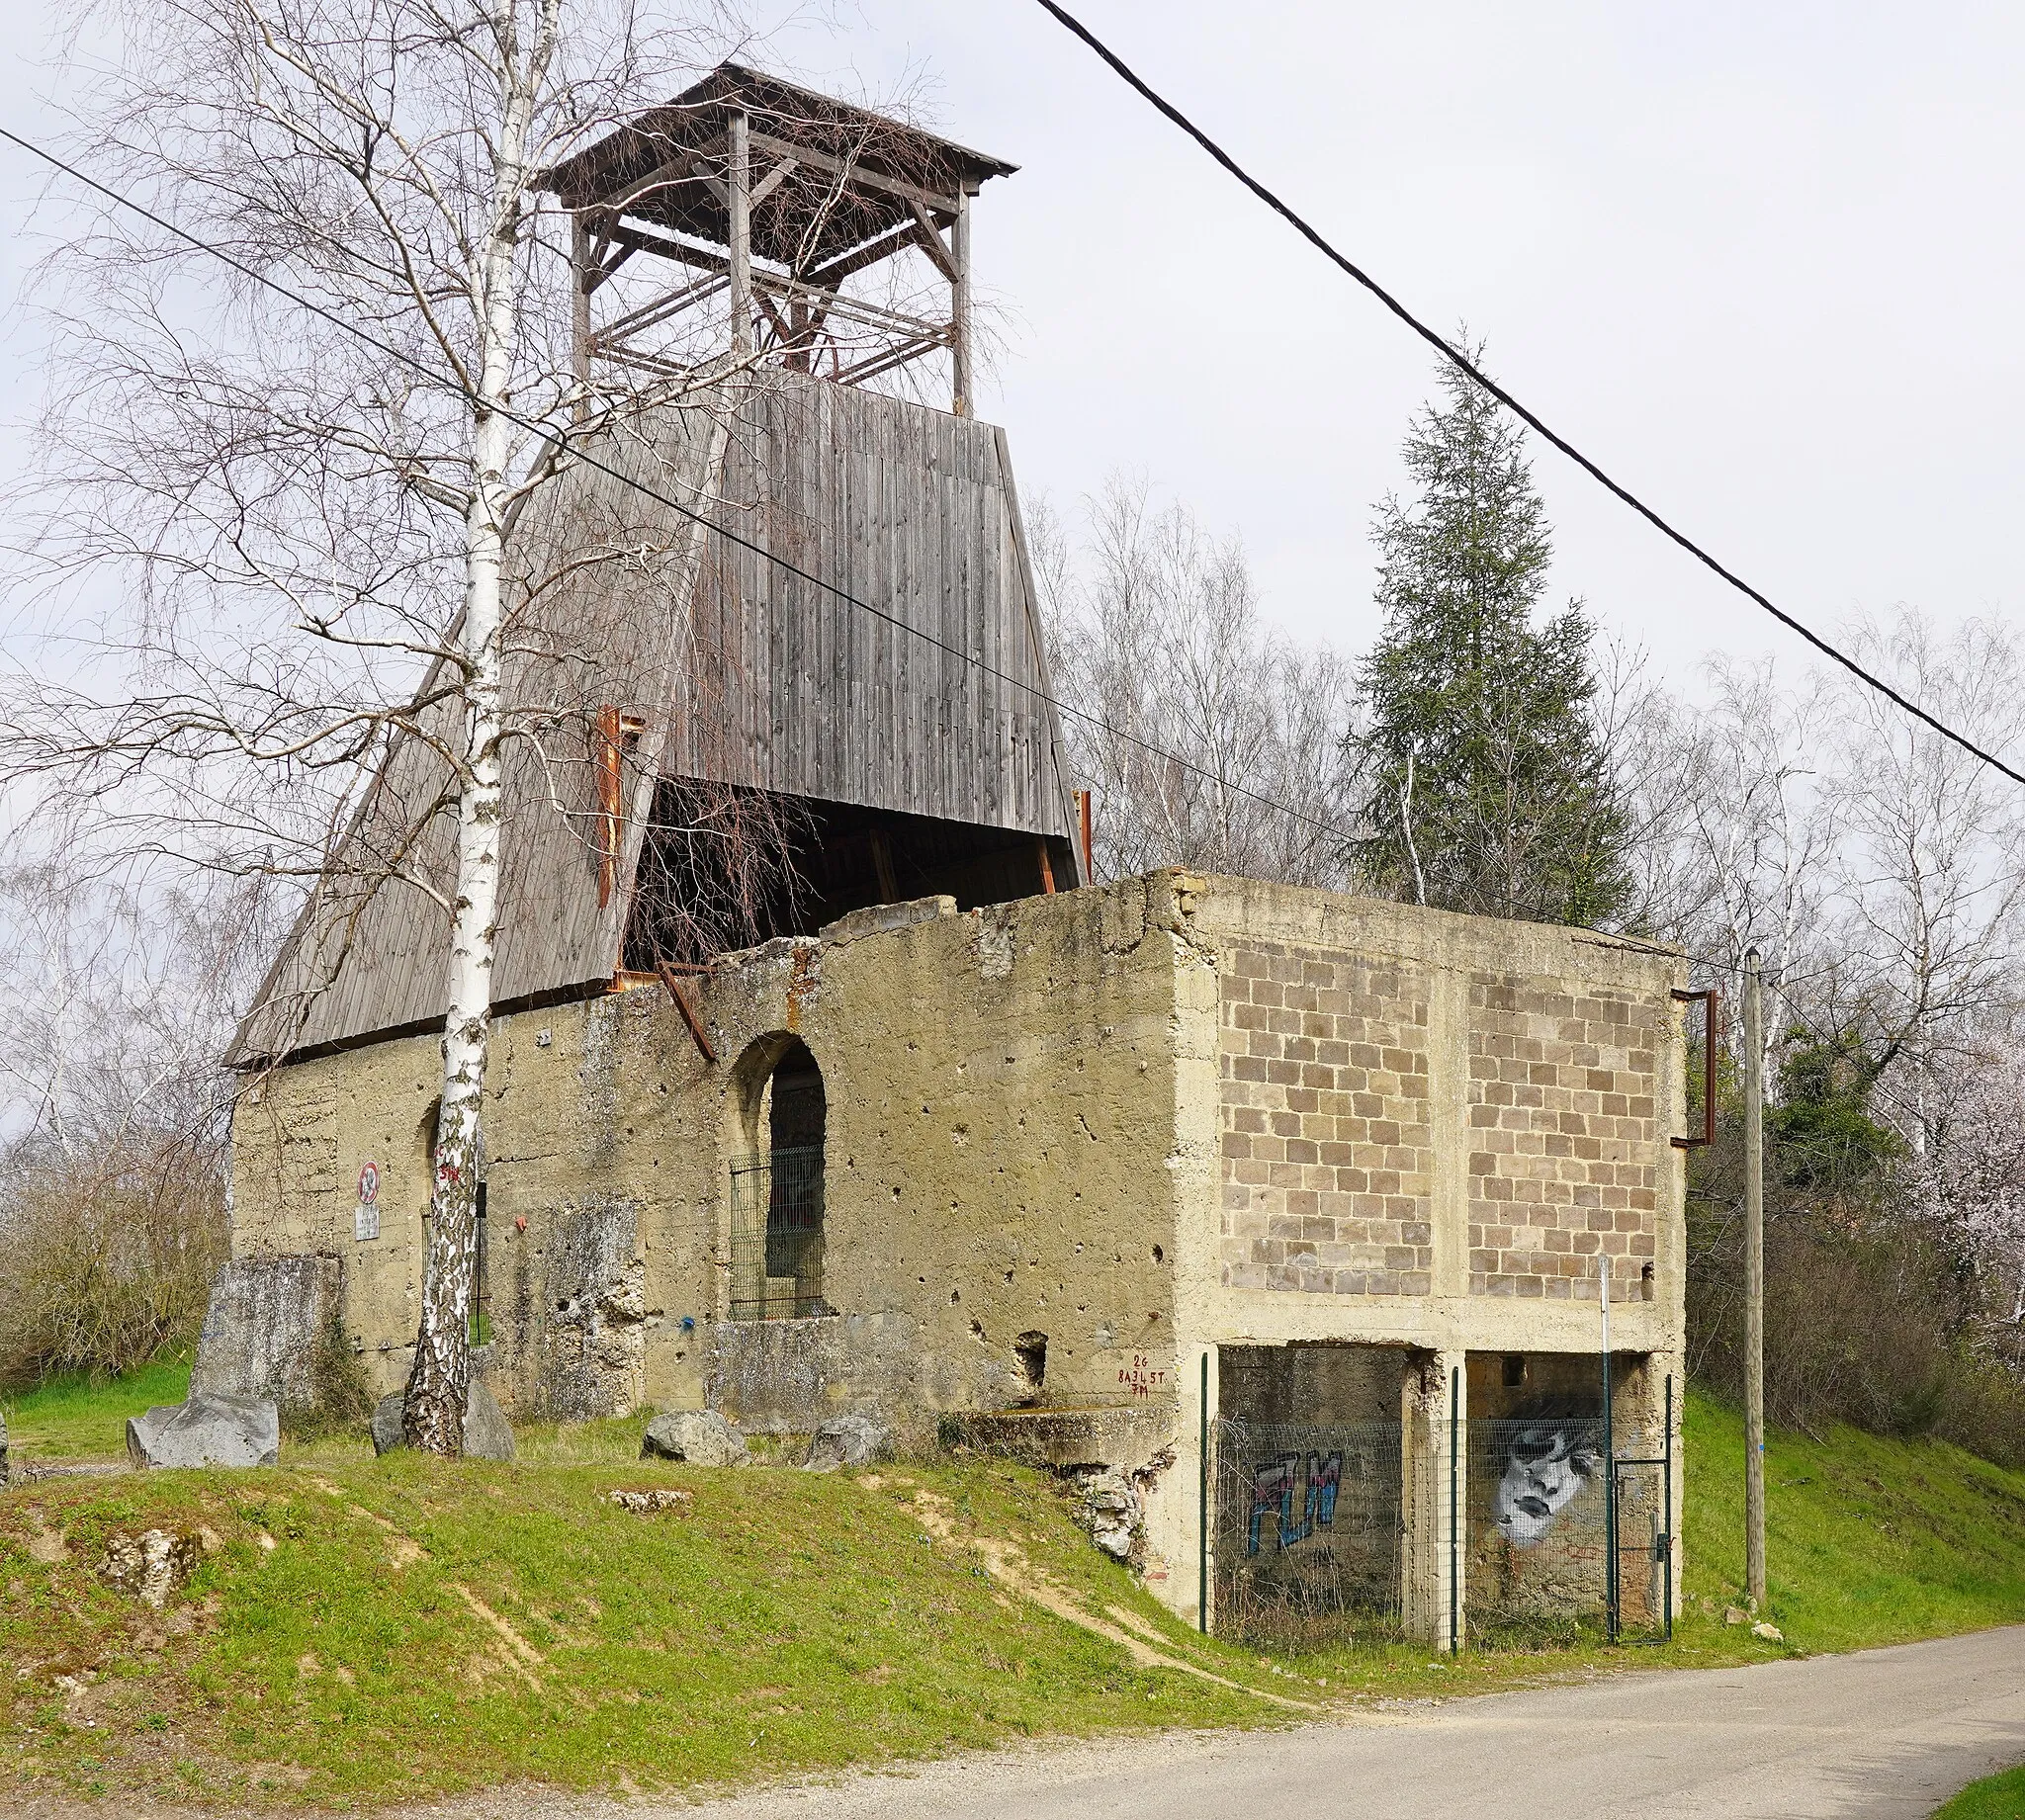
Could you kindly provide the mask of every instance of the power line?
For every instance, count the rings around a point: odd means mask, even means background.
[[[2025,785],[2025,775],[1941,721],[1794,617],[1701,547],[1543,421],[1337,248],[1276,193],[1254,177],[1189,117],[1153,89],[1084,25],[1052,0],[1037,0],[1041,7],[1078,39],[1150,105],[1199,145],[1212,159],[1428,344],[1615,496],[1729,585],[1872,689],[2013,782]]]
[[[580,463],[603,474],[818,589],[1032,697],[1036,701],[1222,789],[1345,841],[1356,838],[1350,831],[1238,784],[1068,703],[877,607],[582,449],[572,447],[568,435],[484,397],[462,380],[442,375],[418,359],[287,286],[14,131],[0,126],[0,136],[98,194],[420,376],[483,409],[487,409]]]

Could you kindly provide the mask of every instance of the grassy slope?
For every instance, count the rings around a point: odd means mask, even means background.
[[[1944,1442],[1892,1440],[1838,1429],[1819,1441],[1785,1432],[1769,1437],[1767,1457],[1768,1593],[1772,1616],[1795,1645],[1815,1652],[1862,1647],[2025,1620],[2025,1474],[2004,1471]],[[1739,1598],[1742,1581],[1743,1441],[1740,1418],[1705,1397],[1691,1396],[1687,1410],[1688,1499],[1684,1538],[1688,1598],[1707,1611]]]
[[[985,1573],[972,1539],[1011,1544],[1095,1612],[1117,1605],[1163,1633],[1168,1647],[1233,1680],[1311,1700],[1454,1692],[1623,1666],[1705,1665],[1778,1653],[1719,1619],[1739,1577],[1741,1434],[1731,1415],[1699,1397],[1689,1401],[1688,1615],[1670,1649],[1470,1656],[1452,1666],[1412,1649],[1329,1651],[1277,1669],[1183,1630],[1078,1533],[1050,1481],[1002,1462],[968,1460],[847,1476],[639,1465],[637,1422],[525,1431],[519,1465],[448,1468],[406,1457],[375,1462],[358,1442],[287,1449],[282,1471],[49,1482],[0,1498],[0,1787],[252,1797],[359,1805],[525,1777],[572,1786],[686,1786],[927,1754],[1038,1733],[1279,1721],[1288,1713],[1247,1692],[1128,1662],[1122,1650],[1048,1613]],[[1779,1436],[1771,1454],[1772,1613],[1796,1648],[1827,1650],[2025,1618],[2025,1482],[1948,1448],[1838,1432],[1822,1443]],[[160,1617],[99,1580],[107,1535],[152,1524],[211,1530],[220,1546]],[[692,1491],[682,1514],[640,1518],[600,1500],[604,1489],[653,1484]],[[924,1494],[955,1522],[952,1539],[935,1540],[919,1501]]]
[[[1013,1541],[1061,1584],[1131,1610],[1228,1671],[1269,1680],[1236,1651],[1194,1645],[1072,1527],[1054,1491],[1035,1475],[993,1462],[853,1476],[568,1462],[451,1468],[398,1455],[383,1463],[336,1453],[281,1471],[55,1482],[0,1502],[0,1657],[30,1675],[1,1677],[0,1755],[31,1785],[368,1802],[525,1777],[572,1785],[684,1785],[919,1755],[1029,1734],[1256,1721],[1277,1710],[1243,1693],[1172,1672],[1134,1668],[1117,1647],[1066,1623],[988,1579],[962,1538],[971,1528]],[[109,1533],[149,1523],[213,1530],[220,1544],[171,1609],[193,1625],[181,1636],[93,1574]],[[599,1499],[613,1485],[688,1488],[694,1501],[682,1514],[638,1517]],[[958,1537],[935,1542],[914,1502],[924,1490],[945,1501]],[[67,1539],[67,1561],[37,1561],[37,1532]],[[56,1676],[100,1678],[67,1694]]]

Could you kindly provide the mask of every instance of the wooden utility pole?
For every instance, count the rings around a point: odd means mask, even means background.
[[[1748,951],[1744,965],[1743,1064],[1746,1339],[1745,1343],[1745,1426],[1746,1592],[1753,1610],[1762,1610],[1766,1597],[1763,1341],[1763,1036],[1760,954],[1755,947]]]

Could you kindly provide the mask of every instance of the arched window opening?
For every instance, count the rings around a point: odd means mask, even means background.
[[[732,1319],[779,1319],[829,1314],[823,1295],[824,1150],[827,1101],[821,1073],[804,1043],[792,1038],[779,1054],[760,1089],[756,1127],[767,1147],[733,1164]]]

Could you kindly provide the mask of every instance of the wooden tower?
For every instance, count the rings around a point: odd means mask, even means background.
[[[970,414],[969,218],[977,188],[1013,168],[915,129],[730,64],[678,98],[627,124],[546,175],[572,217],[577,367],[619,362],[646,376],[650,404],[606,435],[516,535],[521,571],[566,577],[525,591],[507,693],[537,737],[509,746],[494,1004],[502,1009],[597,994],[663,963],[687,965],[880,903],[947,893],[965,910],[1082,882],[1045,648],[1006,437]],[[239,1064],[315,1053],[440,1023],[455,837],[427,737],[398,746],[289,939],[232,1052]],[[915,394],[947,375],[947,409]]]

